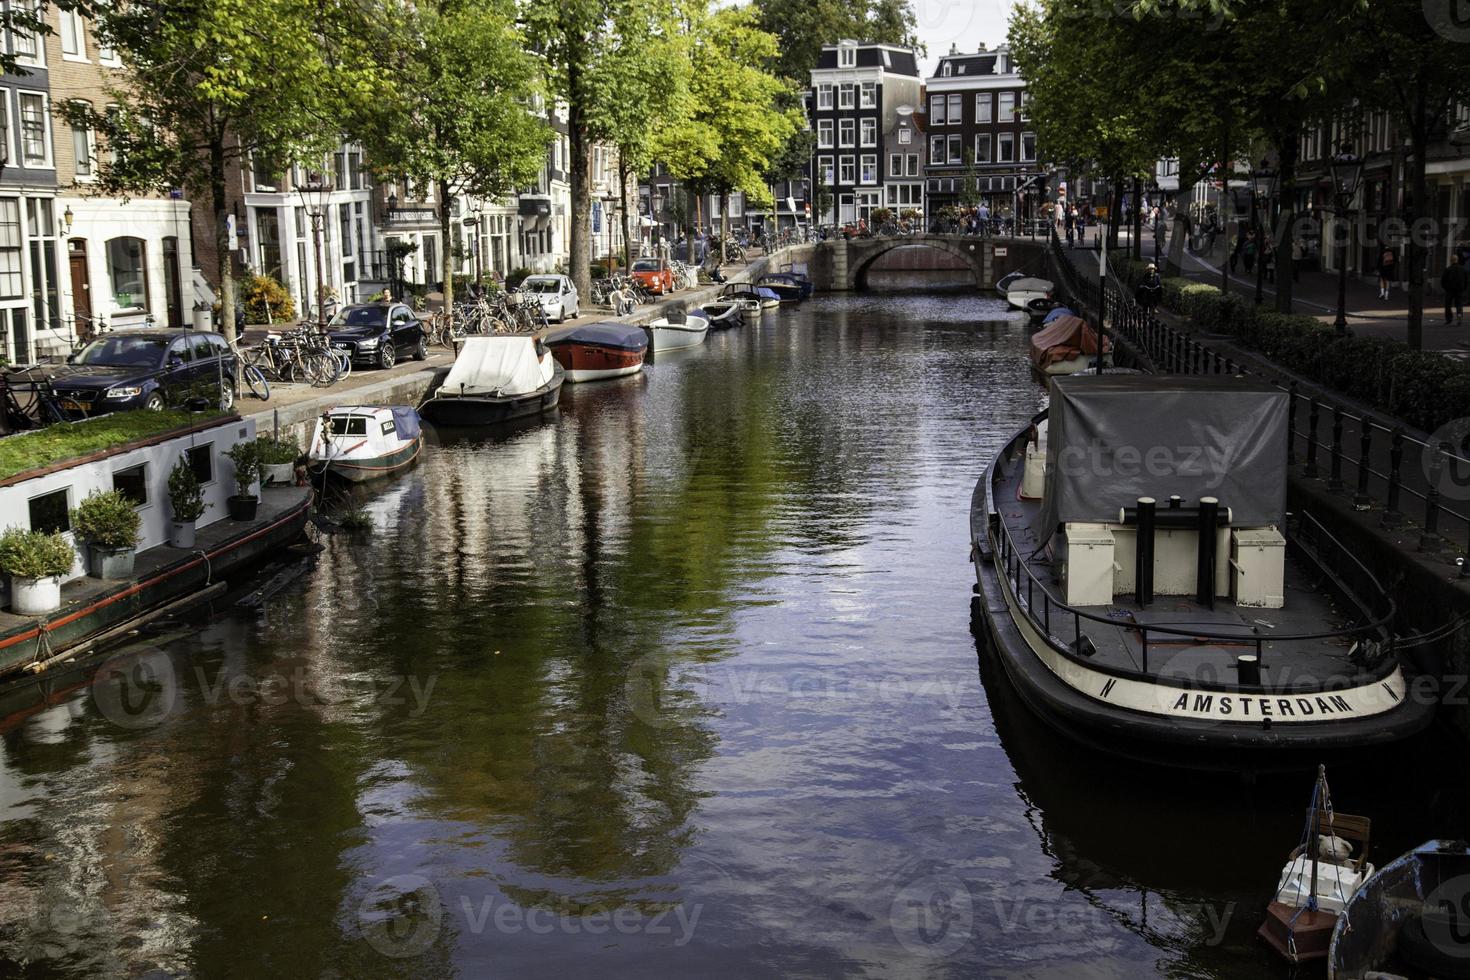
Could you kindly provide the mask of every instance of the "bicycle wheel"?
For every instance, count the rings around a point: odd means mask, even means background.
[[[241,373],[246,384],[253,396],[262,401],[268,400],[270,395],[269,385],[263,373],[253,364],[248,364],[243,366]]]
[[[343,348],[332,348],[331,352],[337,358],[339,365],[339,381],[350,376],[352,368],[352,360],[350,352]]]
[[[302,352],[299,359],[300,371],[303,380],[315,387],[326,387],[335,382],[340,372],[340,365],[336,358],[321,351],[312,350]]]

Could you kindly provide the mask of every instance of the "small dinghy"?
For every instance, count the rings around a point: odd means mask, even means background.
[[[390,475],[408,467],[414,462],[422,446],[419,414],[409,406],[339,406],[329,410],[317,420],[307,454],[309,470],[315,475],[336,477],[354,482],[361,482]]]
[[[795,281],[780,274],[768,274],[759,279],[758,288],[768,289],[775,293],[781,303],[799,303],[804,297],[801,285]]]
[[[719,302],[735,301],[740,305],[743,318],[749,321],[759,321],[763,312],[764,298],[756,291],[755,287],[743,283],[727,285],[720,293]]]
[[[443,379],[432,386],[428,397],[419,409],[422,416],[437,425],[482,425],[533,415],[557,406],[565,372],[538,338],[526,336],[479,336],[465,339],[454,364]]]
[[[1098,336],[1092,325],[1080,317],[1063,315],[1033,334],[1030,340],[1030,356],[1033,367],[1038,374],[1045,376],[1074,374],[1093,365],[1097,359],[1098,347]],[[1103,364],[1105,368],[1112,365],[1112,341],[1104,338]]]
[[[1065,306],[1057,306],[1045,315],[1042,321],[1042,325],[1046,326],[1063,316],[1077,316],[1075,311]]]
[[[606,321],[574,328],[559,335],[547,345],[570,382],[585,382],[631,375],[641,370],[649,339],[642,328],[624,323]]]
[[[1297,964],[1325,958],[1338,918],[1358,890],[1373,873],[1373,866],[1367,862],[1371,822],[1365,817],[1334,812],[1323,766],[1319,767],[1300,845],[1289,855],[1258,935],[1290,963]]]
[[[811,297],[815,291],[815,286],[811,279],[803,273],[789,271],[769,273],[760,279],[760,285],[767,286],[777,282],[796,286],[799,291],[799,299],[804,300]]]
[[[700,316],[686,314],[680,322],[667,317],[660,317],[649,322],[645,327],[651,339],[652,350],[657,353],[694,347],[704,342],[710,325],[708,320]]]
[[[1015,308],[1029,312],[1029,304],[1035,299],[1050,299],[1055,285],[1049,280],[1037,278],[1020,278],[1010,283],[1005,293],[1008,303]]]
[[[714,300],[707,303],[701,308],[691,311],[691,315],[705,318],[709,323],[709,330],[719,330],[739,326],[742,322],[742,311],[740,301],[733,300]]]
[[[1028,278],[1026,273],[1019,271],[1014,271],[1007,274],[997,281],[994,287],[996,291],[1002,295],[1006,295],[1011,285],[1021,279]]]
[[[1447,980],[1470,978],[1470,931],[1466,927],[1465,911],[1470,910],[1470,846],[1463,840],[1432,840],[1399,857],[1374,874],[1349,898],[1345,909],[1338,915],[1327,958],[1329,980],[1367,980],[1372,977],[1430,976]]]

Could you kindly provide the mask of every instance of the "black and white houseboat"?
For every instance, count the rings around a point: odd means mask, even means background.
[[[1413,698],[1390,631],[1395,605],[1366,568],[1307,514],[1287,514],[1287,394],[1274,388],[1233,378],[1106,375],[1051,378],[1050,407],[1008,441],[977,484],[971,507],[972,548],[984,618],[1001,662],[1025,703],[1055,728],[1101,748],[1144,759],[1195,768],[1306,768],[1326,752],[1392,743],[1426,727],[1434,704]]]

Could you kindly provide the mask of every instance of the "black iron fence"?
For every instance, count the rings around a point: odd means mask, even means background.
[[[1076,268],[1052,230],[1050,245],[1050,263],[1058,290],[1094,323],[1099,309],[1104,311],[1103,333],[1110,332],[1128,342],[1157,372],[1182,374],[1255,375],[1288,392],[1288,465],[1302,464],[1301,476],[1322,482],[1328,491],[1350,497],[1354,510],[1379,513],[1381,526],[1396,529],[1418,520],[1417,551],[1432,555],[1451,551],[1470,555],[1470,454],[1447,439],[1420,439],[1400,425],[1390,425],[1317,391],[1303,391],[1299,382],[1282,374],[1263,374],[1260,360],[1248,365],[1171,326],[1136,304],[1110,270],[1105,282],[1084,277]],[[1461,566],[1461,575],[1470,575],[1470,561]],[[1084,252],[1084,261],[1093,261],[1094,253]],[[1446,489],[1458,507],[1446,502]]]

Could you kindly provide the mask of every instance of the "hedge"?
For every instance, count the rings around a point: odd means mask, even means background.
[[[1470,415],[1470,366],[1438,353],[1417,351],[1400,341],[1368,337],[1338,336],[1333,327],[1312,316],[1254,309],[1243,297],[1222,295],[1218,287],[1171,276],[1163,280],[1163,305],[1206,331],[1227,334],[1294,373],[1363,402],[1414,427],[1431,433],[1450,421]],[[1129,261],[1117,266],[1130,290],[1143,274],[1147,264]]]

